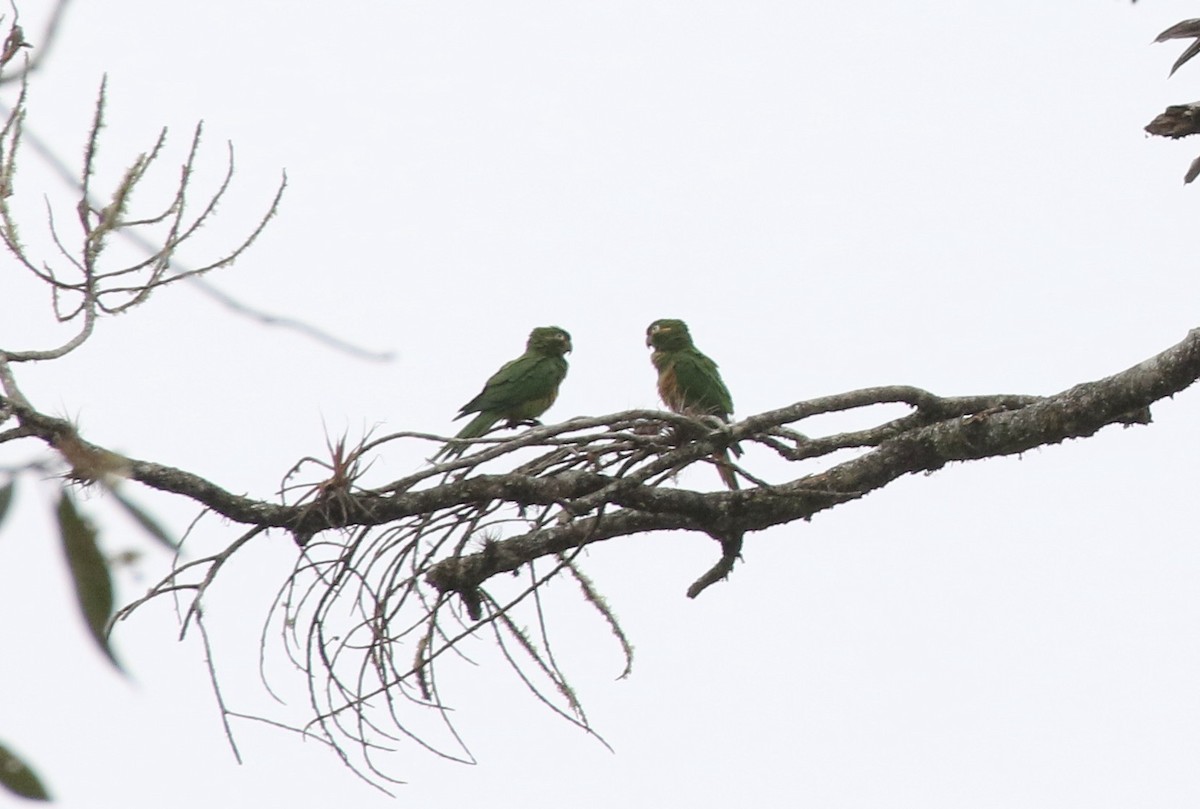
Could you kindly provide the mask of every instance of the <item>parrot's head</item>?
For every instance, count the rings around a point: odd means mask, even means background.
[[[659,350],[671,351],[689,348],[693,346],[691,337],[687,326],[682,320],[674,319],[659,319],[650,324],[647,330],[646,345]]]
[[[525,350],[549,356],[560,356],[572,350],[571,338],[568,332],[558,327],[550,326],[536,328],[530,333]]]

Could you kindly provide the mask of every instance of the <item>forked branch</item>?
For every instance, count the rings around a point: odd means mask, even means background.
[[[608,603],[579,567],[579,551],[595,543],[663,531],[689,531],[718,539],[717,563],[691,587],[690,596],[728,575],[750,535],[856,500],[907,474],[937,470],[951,463],[1009,455],[1094,434],[1107,425],[1148,424],[1149,406],[1200,379],[1200,329],[1176,345],[1123,372],[1047,396],[1005,395],[942,397],[906,385],[871,388],[809,400],[702,431],[684,417],[646,409],[535,427],[508,438],[481,437],[464,456],[383,485],[368,486],[363,478],[369,460],[399,442],[423,442],[433,450],[445,437],[409,432],[328,445],[329,461],[309,459],[292,470],[277,502],[237,495],[186,471],[114,454],[83,439],[69,423],[42,414],[14,398],[0,398],[0,410],[14,414],[20,436],[71,448],[77,469],[94,456],[99,467],[162,491],[178,494],[251,529],[238,543],[276,528],[299,546],[296,567],[281,589],[269,622],[279,631],[286,656],[308,681],[313,721],[305,730],[327,740],[348,763],[374,780],[389,780],[379,754],[405,739],[457,760],[471,760],[447,709],[438,674],[483,628],[502,637],[503,658],[542,701],[585,728],[580,700],[552,643],[558,614],[544,606],[555,581],[573,577],[582,590],[571,589],[609,627],[628,663],[632,649]],[[690,467],[708,465],[715,451],[738,442],[749,449],[741,461],[749,480],[763,452],[785,460],[798,472],[735,491],[686,489],[672,481]],[[184,594],[194,598],[193,613],[237,548],[186,564],[158,584],[138,605],[161,594]],[[808,436],[803,423],[814,416],[883,407],[889,416],[861,430]],[[846,457],[820,470],[806,470],[807,462],[835,454]],[[529,572],[523,585],[506,574]]]

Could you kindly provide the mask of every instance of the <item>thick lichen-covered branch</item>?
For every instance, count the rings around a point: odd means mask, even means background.
[[[1093,434],[1105,425],[1148,422],[1147,406],[1188,386],[1200,375],[1200,342],[1195,331],[1179,344],[1124,372],[1044,397],[1006,395],[941,398],[915,388],[896,386],[865,389],[803,402],[755,416],[676,447],[662,432],[641,435],[626,429],[631,424],[663,417],[659,427],[679,419],[652,411],[635,411],[532,429],[506,442],[482,445],[482,452],[447,465],[455,474],[431,466],[397,491],[395,484],[340,496],[346,507],[335,516],[313,503],[290,505],[233,494],[203,477],[158,463],[125,458],[82,440],[69,422],[41,414],[22,403],[0,397],[0,406],[15,414],[23,437],[37,437],[56,447],[68,438],[80,450],[121,461],[114,472],[159,490],[184,496],[231,520],[310,536],[325,530],[377,525],[495,500],[518,507],[557,506],[555,524],[496,542],[486,564],[458,557],[429,572],[441,589],[472,586],[538,557],[601,540],[650,530],[755,531],[801,519],[872,491],[903,475],[940,468],[950,462],[1006,455]],[[788,459],[798,461],[849,448],[870,450],[827,470],[737,492],[700,492],[661,485],[662,476],[706,459],[713,450],[734,442],[761,440]],[[814,438],[796,434],[779,439],[779,430],[812,416],[900,401],[915,408],[909,415],[861,431]],[[530,447],[563,451],[557,466],[541,472],[471,473],[482,460],[502,460],[513,450]],[[622,472],[590,469],[603,442],[615,456],[653,449],[634,468]]]

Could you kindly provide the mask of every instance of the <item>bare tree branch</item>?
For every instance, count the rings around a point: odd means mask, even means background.
[[[19,14],[15,13],[9,32],[0,51],[0,69],[6,67],[23,48],[33,48],[33,56],[29,58],[16,71],[0,73],[0,84],[25,81],[28,75],[39,69],[51,52],[57,40],[57,35],[68,4],[68,0],[57,0],[44,26],[40,40],[35,44],[27,41],[19,22]]]
[[[238,315],[255,321],[263,325],[287,329],[304,335],[338,351],[363,359],[376,362],[388,362],[395,358],[394,352],[373,350],[353,343],[310,323],[246,304],[211,283],[186,262],[174,257],[167,272],[185,278],[187,283],[214,301]],[[22,141],[41,157],[69,187],[80,191],[79,179],[74,170],[64,162],[34,130],[22,127],[21,134]],[[162,245],[135,228],[122,228],[117,235],[136,246],[152,258],[159,254]],[[11,174],[4,174],[5,164],[0,163],[0,195],[11,187]],[[17,109],[23,108],[20,102],[11,109],[0,102],[0,113],[11,118]],[[89,204],[99,208],[97,203],[89,197]]]
[[[292,534],[300,548],[296,566],[271,617],[282,633],[290,661],[308,681],[314,722],[305,732],[317,733],[365,778],[392,780],[377,756],[403,737],[450,759],[470,760],[440,696],[437,673],[448,654],[459,654],[466,640],[485,628],[500,640],[506,662],[540,699],[583,728],[589,726],[561,663],[554,655],[541,592],[565,572],[584,583],[582,597],[610,628],[628,662],[631,646],[596,586],[582,576],[572,555],[595,543],[661,531],[689,531],[711,536],[719,542],[718,561],[687,592],[691,597],[730,574],[749,535],[851,502],[905,475],[939,469],[950,463],[1003,456],[1094,434],[1107,425],[1149,424],[1149,406],[1200,379],[1200,329],[1179,343],[1125,371],[1048,396],[993,395],[945,398],[906,385],[871,388],[808,400],[719,427],[656,411],[630,411],[529,429],[508,439],[477,438],[474,451],[386,485],[367,489],[360,481],[367,452],[380,453],[396,441],[444,441],[445,437],[414,433],[329,443],[330,461],[316,463],[321,479],[305,483],[296,478],[315,458],[295,466],[278,502],[238,495],[186,470],[117,455],[82,438],[71,423],[45,415],[10,396],[0,397],[0,410],[18,421],[8,440],[36,438],[61,451],[76,478],[115,474],[187,498],[250,529],[224,552],[183,564],[119,617],[164,594],[192,594],[186,614],[200,614],[201,602],[220,570],[246,542],[274,527]],[[856,454],[828,468],[736,491],[699,491],[670,485],[670,478],[735,442],[759,446],[794,464],[849,451]],[[809,437],[794,427],[814,415],[907,404],[909,414],[847,433]],[[530,565],[532,582],[512,593],[505,575]],[[445,739],[434,742],[435,728],[419,717],[432,711]],[[540,629],[535,637],[522,628],[531,618]],[[541,559],[552,564],[548,572],[531,573]],[[341,745],[357,747],[357,761]]]
[[[231,146],[225,178],[190,220],[187,205],[203,128],[197,124],[172,201],[165,210],[144,217],[127,214],[135,192],[164,152],[168,133],[162,129],[148,151],[137,155],[113,190],[108,203],[100,207],[93,199],[92,178],[95,173],[99,135],[104,125],[107,80],[101,82],[77,186],[80,192],[75,205],[81,247],[76,252],[68,247],[50,208],[50,232],[57,249],[69,263],[58,270],[49,262],[35,260],[19,237],[11,202],[13,169],[23,133],[25,85],[21,97],[0,129],[0,176],[4,187],[0,197],[0,241],[20,265],[49,286],[55,314],[60,322],[78,321],[76,333],[60,345],[48,349],[18,350],[0,348],[0,360],[11,363],[57,359],[78,348],[89,338],[100,316],[122,313],[146,301],[154,291],[165,285],[233,263],[255,241],[277,211],[286,183],[285,174],[264,214],[240,243],[214,260],[188,271],[171,270],[176,251],[185,246],[212,214],[229,187],[234,169]],[[108,240],[111,235],[148,229],[161,228],[154,237],[158,242],[148,259],[114,267],[105,259]]]

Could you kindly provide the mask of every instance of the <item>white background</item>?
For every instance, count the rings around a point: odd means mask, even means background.
[[[108,188],[163,124],[172,129],[168,184],[198,118],[206,122],[203,181],[211,186],[229,140],[238,150],[235,189],[186,261],[199,264],[246,233],[285,167],[291,183],[278,216],[244,259],[209,279],[239,299],[397,355],[392,363],[363,362],[290,332],[239,319],[186,286],[165,290],[132,314],[103,322],[88,345],[64,361],[17,369],[26,394],[42,409],[78,420],[87,438],[127,454],[203,473],[230,490],[268,499],[295,459],[322,451],[326,431],[454,430],[450,418],[537,324],[567,327],[577,350],[551,420],[656,405],[643,329],[655,317],[681,317],[721,367],[740,415],[869,385],[906,382],[943,394],[1048,393],[1120,370],[1178,341],[1197,321],[1199,190],[1180,181],[1200,145],[1147,138],[1141,128],[1166,105],[1196,99],[1200,64],[1166,77],[1184,43],[1150,47],[1152,36],[1198,9],[1168,0],[981,3],[451,2],[107,2],[72,7],[48,63],[32,80],[27,126],[77,167],[101,75],[110,78],[97,188]],[[64,807],[230,806],[817,807],[1196,806],[1200,794],[1200,552],[1195,525],[1198,401],[1191,391],[1154,407],[1155,425],[908,479],[811,521],[747,537],[744,565],[693,603],[682,593],[716,556],[711,540],[676,533],[613,541],[584,561],[638,648],[632,678],[618,682],[620,653],[583,604],[561,599],[564,655],[593,722],[616,754],[549,714],[480,646],[480,668],[460,667],[448,695],[478,766],[449,765],[407,746],[387,761],[404,785],[397,803],[366,786],[317,745],[259,725],[236,726],[246,766],[236,766],[224,740],[195,637],[181,643],[167,602],[120,626],[115,644],[132,677],[122,679],[94,651],[73,606],[50,511],[56,484],[22,477],[15,511],[0,531],[0,737],[37,766]],[[296,553],[284,534],[252,545],[208,603],[231,698],[246,712],[275,710],[255,682],[257,624]],[[50,321],[45,291],[7,259],[0,263],[0,346],[45,348],[69,336]],[[118,576],[121,597],[138,597],[170,561],[97,495],[81,496],[109,553],[141,548],[143,561]],[[29,151],[16,182],[27,241],[47,258],[43,193],[69,229],[74,197]],[[195,509],[131,486],[126,491],[181,532]],[[386,451],[372,471],[386,481],[420,467],[422,447]],[[196,542],[228,542],[239,529],[208,520]],[[30,444],[0,454],[6,467],[44,456]],[[36,43],[44,8],[24,7],[26,35]],[[682,482],[716,486],[709,469]]]

